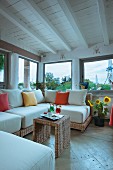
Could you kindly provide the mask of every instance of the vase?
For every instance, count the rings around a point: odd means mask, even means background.
[[[104,127],[104,118],[103,118],[96,116],[94,118],[95,125],[100,127]]]

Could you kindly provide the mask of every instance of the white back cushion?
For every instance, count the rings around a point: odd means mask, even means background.
[[[15,89],[2,89],[1,91],[4,93],[8,93],[8,97],[9,103],[11,108],[18,107],[23,105],[23,101],[21,93],[21,90]]]
[[[55,102],[56,94],[57,90],[45,90],[45,101],[47,102],[54,103]]]
[[[86,99],[87,89],[83,89],[85,90],[70,90],[69,93],[70,91],[68,101],[69,104],[78,105],[83,105],[81,106],[86,105],[85,101]]]
[[[37,100],[37,103],[40,103],[45,101],[44,97],[41,90],[39,89],[37,90],[35,90],[33,91]]]

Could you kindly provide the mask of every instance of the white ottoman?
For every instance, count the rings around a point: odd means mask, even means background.
[[[0,131],[0,170],[54,170],[55,168],[55,157],[53,152],[51,148],[48,147],[41,144],[36,143],[26,139],[16,136],[15,135]]]
[[[11,133],[14,133],[20,130],[21,126],[21,117],[17,115],[12,114],[4,112],[0,112],[0,130],[3,131]]]

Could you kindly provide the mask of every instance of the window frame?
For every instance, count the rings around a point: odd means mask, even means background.
[[[80,78],[80,82],[83,82],[84,80],[84,63],[88,62],[92,62],[106,60],[113,59],[113,54],[111,55],[98,56],[87,58],[83,58],[79,59],[80,71],[80,76],[79,74]],[[101,90],[99,90],[97,91],[101,91]],[[103,91],[105,90],[102,90],[102,92]],[[98,90],[94,90],[96,91]],[[110,91],[109,89],[108,91]]]
[[[68,60],[64,61],[60,61],[54,62],[56,61],[52,62],[47,62],[43,64],[43,82],[44,84],[45,76],[45,65],[48,64],[53,64],[60,63],[71,62],[71,90],[72,88],[72,60]]]
[[[37,64],[37,68],[36,79],[36,83],[38,83],[38,78],[39,66],[39,62],[26,57],[20,56],[19,57],[19,58],[32,62],[36,63]]]

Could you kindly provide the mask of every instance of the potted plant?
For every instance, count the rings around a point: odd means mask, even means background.
[[[95,125],[98,126],[103,127],[104,125],[104,119],[108,112],[108,107],[107,109],[108,104],[111,100],[112,99],[107,96],[105,96],[103,100],[104,101],[101,101],[98,99],[95,101],[94,102],[89,100],[88,101],[90,105],[90,106],[94,108],[94,115],[97,115],[95,116],[94,117]]]
[[[39,82],[39,80],[36,84],[36,89],[40,89],[44,94],[45,86],[46,88],[46,83],[42,82]]]

